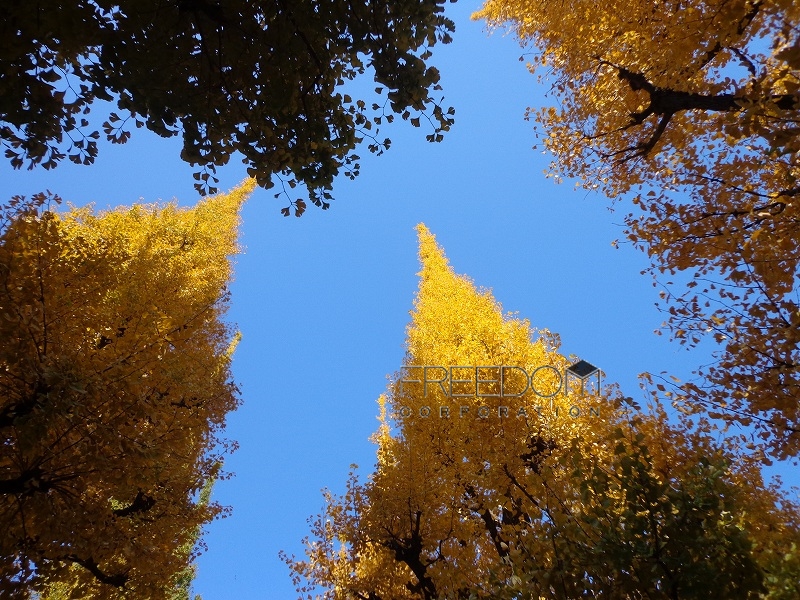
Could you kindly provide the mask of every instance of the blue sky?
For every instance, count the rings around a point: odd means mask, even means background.
[[[480,286],[491,288],[505,309],[561,335],[562,351],[596,364],[629,395],[640,398],[637,373],[667,371],[684,379],[710,356],[706,349],[690,352],[653,333],[665,318],[654,306],[659,294],[649,276],[640,275],[647,258],[626,244],[615,250],[610,243],[624,236],[620,224],[627,205],[621,200],[616,213],[608,212],[608,199],[544,178],[548,158],[532,148],[536,141],[532,125],[524,120],[525,107],[545,104],[544,90],[519,60],[524,51],[511,36],[486,33],[483,23],[468,20],[480,3],[467,1],[446,7],[457,27],[454,43],[436,49],[433,62],[441,70],[446,104],[456,107],[456,124],[441,144],[427,144],[424,131],[399,121],[384,131],[394,142],[384,157],[372,157],[364,148],[361,175],[356,181],[340,180],[331,209],[324,212],[311,205],[303,218],[282,217],[271,192],[258,190],[243,210],[242,242],[247,251],[238,257],[230,318],[244,334],[233,364],[245,404],[229,418],[228,437],[241,445],[225,466],[236,477],[216,484],[214,499],[234,508],[231,516],[210,525],[204,538],[209,548],[201,558],[194,590],[206,600],[296,597],[286,568],[278,559],[278,550],[301,554],[307,518],[322,508],[321,487],[342,490],[351,462],[366,475],[373,465],[375,448],[367,439],[377,426],[377,398],[402,362],[405,330],[417,286],[416,223],[424,222],[441,243],[457,273],[466,273]],[[94,201],[98,208],[176,198],[185,205],[196,201],[191,168],[179,160],[179,144],[138,129],[126,146],[101,145],[96,165],[87,168],[65,163],[53,171],[12,171],[8,163],[0,163],[0,191],[4,197],[50,189],[76,205]],[[221,189],[230,189],[245,177],[244,167],[233,163],[220,171]],[[796,471],[782,469],[786,484],[800,484]]]

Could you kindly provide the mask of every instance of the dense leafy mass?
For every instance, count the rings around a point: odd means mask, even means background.
[[[327,493],[325,510],[313,521],[305,559],[285,556],[302,598],[337,600],[531,599],[610,598],[621,599],[796,598],[800,591],[800,509],[774,486],[764,486],[757,465],[738,454],[735,446],[719,444],[706,422],[669,424],[660,408],[644,414],[611,390],[588,384],[567,388],[553,375],[571,364],[557,352],[557,338],[543,330],[532,341],[529,323],[504,314],[490,293],[476,290],[467,278],[455,275],[430,232],[420,227],[421,282],[407,339],[408,353],[403,370],[380,403],[382,424],[375,436],[379,457],[375,472],[365,483],[352,476],[342,497]],[[432,383],[426,391],[419,365],[460,366],[444,388]],[[525,388],[518,371],[508,371],[506,378],[488,366],[471,375],[464,365],[504,365],[521,367],[534,375],[535,393],[514,394]],[[510,395],[497,397],[504,385]],[[427,379],[441,379],[438,370]]]
[[[534,2],[527,0],[488,0],[478,16],[494,27],[509,27],[533,53],[530,66],[548,86],[557,106],[531,110],[530,116],[542,126],[545,147],[554,154],[553,175],[579,178],[587,188],[603,190],[611,199],[632,195],[637,210],[626,217],[628,239],[651,255],[655,274],[687,270],[693,276],[687,288],[666,284],[670,328],[674,337],[691,346],[708,334],[722,345],[718,362],[702,371],[703,381],[677,391],[695,406],[704,406],[753,426],[767,449],[780,458],[800,453],[800,305],[798,299],[800,164],[800,4],[791,0],[608,1]]]
[[[222,319],[227,303],[226,287],[232,275],[229,257],[235,253],[240,206],[255,184],[249,183],[226,195],[208,198],[194,208],[139,206],[94,215],[89,207],[54,213],[45,194],[29,202],[17,197],[3,207],[0,245],[0,463],[0,597],[26,598],[35,593],[44,598],[164,598],[186,575],[199,528],[223,510],[200,493],[218,474],[221,456],[231,445],[220,437],[227,413],[239,405],[229,366],[236,336]]]
[[[271,187],[278,178],[284,186],[306,185],[311,201],[326,209],[334,177],[342,171],[354,177],[359,169],[355,147],[366,138],[371,151],[381,152],[391,143],[378,135],[377,126],[400,115],[418,127],[423,119],[429,126],[428,140],[438,141],[451,124],[452,109],[446,110],[432,94],[438,89],[439,71],[427,64],[433,44],[450,41],[454,25],[442,15],[444,0],[388,0],[384,2],[328,0],[166,0],[76,1],[45,0],[38,2],[4,2],[0,8],[0,138],[12,165],[51,168],[64,158],[87,165],[95,159],[100,133],[92,128],[88,116],[96,100],[115,101],[120,112],[111,114],[102,127],[111,142],[126,142],[132,125],[145,127],[164,137],[183,136],[182,159],[198,167],[196,189],[214,193],[214,168],[226,164],[232,155],[239,154],[261,186]],[[381,94],[370,102],[351,98],[349,82],[366,73],[372,74]],[[304,200],[289,198],[298,216],[306,208]]]

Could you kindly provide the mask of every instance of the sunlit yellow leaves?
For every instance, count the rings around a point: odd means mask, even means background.
[[[637,210],[626,216],[628,239],[651,256],[654,274],[691,269],[707,284],[670,296],[677,309],[668,323],[675,338],[692,346],[707,332],[726,341],[717,364],[703,371],[708,383],[699,395],[687,394],[687,400],[697,406],[718,406],[730,401],[729,419],[751,413],[756,428],[765,431],[770,452],[783,458],[800,452],[800,405],[797,400],[800,383],[800,338],[789,324],[797,306],[797,275],[800,265],[797,199],[800,195],[800,136],[798,130],[800,75],[800,4],[786,0],[696,0],[692,2],[537,2],[526,0],[488,0],[476,17],[485,19],[491,27],[510,27],[525,45],[534,48],[539,69],[560,109],[541,107],[531,113],[546,135],[545,146],[553,155],[552,176],[577,178],[587,189],[601,189],[612,199],[634,192]],[[743,389],[757,389],[744,402]],[[722,282],[715,291],[708,283]]]
[[[54,594],[58,584],[79,597],[163,597],[174,576],[186,567],[197,527],[221,511],[218,505],[194,502],[206,481],[217,473],[220,456],[229,445],[220,437],[226,414],[239,404],[230,373],[233,333],[222,320],[227,301],[226,288],[232,274],[230,259],[235,253],[240,207],[254,186],[250,181],[229,194],[207,199],[191,210],[174,206],[136,206],[94,215],[88,207],[59,213],[23,207],[5,212],[0,251],[0,313],[7,315],[0,324],[0,390],[0,432],[3,442],[0,458],[0,596],[27,598],[30,592]]]
[[[765,563],[758,558],[799,537],[790,502],[782,510],[776,490],[765,490],[752,461],[734,465],[736,455],[714,443],[707,423],[669,425],[661,408],[637,415],[638,405],[607,390],[546,390],[552,398],[532,394],[501,397],[477,394],[479,379],[487,392],[503,389],[486,366],[471,377],[463,365],[551,366],[561,369],[570,364],[557,351],[557,338],[506,314],[488,291],[478,291],[469,279],[454,272],[429,230],[419,225],[421,271],[419,288],[407,332],[407,356],[387,394],[379,399],[381,425],[372,440],[378,445],[376,470],[365,484],[352,477],[343,496],[326,495],[326,510],[313,523],[305,561],[286,557],[300,592],[318,588],[326,599],[518,598],[604,596],[626,598],[647,596],[668,598],[667,586],[696,590],[687,597],[703,597],[717,592],[727,597],[755,598],[761,589]],[[437,385],[444,366],[462,365],[446,373],[473,393],[452,394],[453,388]],[[429,379],[436,382],[427,390],[425,365],[438,365]],[[570,406],[586,410],[578,417],[567,410]],[[758,528],[768,520],[771,534]]]
[[[388,394],[379,399],[381,425],[372,439],[378,444],[377,471],[366,486],[357,485],[354,479],[343,498],[329,497],[325,515],[314,524],[307,563],[285,558],[297,576],[327,588],[326,598],[432,598],[469,583],[477,587],[490,562],[482,527],[471,505],[485,501],[475,477],[483,473],[507,445],[527,447],[526,419],[508,418],[499,425],[496,417],[484,422],[478,415],[480,397],[462,398],[453,405],[437,386],[428,398],[414,383],[400,381],[418,366],[497,365],[541,364],[550,358],[543,342],[531,342],[528,324],[505,316],[489,292],[478,292],[467,278],[455,275],[431,233],[420,224],[420,285],[407,334],[408,359]],[[518,461],[519,449],[511,449],[507,460]],[[432,560],[437,551],[448,557],[447,561]],[[444,407],[450,413],[442,419]],[[431,418],[420,418],[420,411]]]

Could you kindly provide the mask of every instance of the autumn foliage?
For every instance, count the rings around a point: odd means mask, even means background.
[[[504,312],[489,292],[477,290],[469,279],[455,274],[429,232],[420,225],[420,285],[407,334],[407,355],[400,373],[379,401],[381,425],[373,438],[378,447],[375,471],[365,482],[353,474],[343,495],[327,493],[324,511],[313,520],[304,558],[285,556],[301,596],[338,600],[594,598],[794,598],[800,591],[800,523],[796,507],[774,486],[764,486],[757,465],[740,455],[734,445],[717,442],[707,422],[670,424],[659,406],[643,413],[633,402],[588,380],[567,390],[557,376],[574,362],[559,354],[557,337]],[[461,366],[443,387],[433,383],[426,391],[421,365]],[[533,374],[534,389],[519,395],[525,383],[509,371],[507,381],[491,366],[469,372],[470,365],[514,365]]]
[[[31,202],[16,198],[3,207],[0,243],[0,395],[0,597],[24,597],[163,598],[187,567],[199,527],[220,513],[221,506],[198,500],[202,487],[218,474],[220,457],[231,445],[220,437],[227,413],[239,404],[229,368],[235,333],[223,322],[241,204],[254,186],[248,183],[226,195],[210,198],[190,209],[142,205],[94,214],[90,207],[56,212],[51,198],[41,194]]]
[[[800,306],[798,302],[800,163],[800,4],[792,0],[611,1],[535,2],[524,0],[488,0],[477,15],[493,27],[510,28],[531,52],[529,65],[548,88],[555,105],[530,109],[529,117],[539,124],[545,147],[555,156],[551,175],[576,178],[587,188],[601,190],[611,198],[632,197],[636,209],[626,217],[628,239],[651,255],[654,271],[668,288],[664,293],[673,337],[692,346],[708,335],[721,344],[717,362],[701,371],[702,380],[675,391],[692,406],[710,410],[753,427],[757,441],[777,457],[797,456],[800,451]],[[673,284],[663,276],[686,270],[692,275],[687,287]]]

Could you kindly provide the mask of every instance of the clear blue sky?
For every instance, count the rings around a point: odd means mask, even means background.
[[[504,308],[562,336],[562,351],[587,360],[604,369],[606,380],[619,382],[625,394],[640,398],[637,373],[668,371],[684,379],[710,356],[706,351],[689,352],[652,333],[664,319],[654,305],[659,295],[649,276],[640,275],[647,259],[627,245],[615,251],[610,242],[623,236],[620,224],[627,205],[621,201],[617,213],[607,211],[608,200],[544,178],[548,158],[531,148],[536,142],[531,123],[524,121],[525,107],[545,104],[544,91],[519,60],[524,51],[511,36],[487,35],[483,24],[468,19],[480,3],[464,1],[446,7],[457,26],[454,43],[437,49],[433,60],[440,70],[447,104],[456,106],[456,125],[441,144],[427,144],[424,131],[399,121],[385,131],[393,140],[391,151],[376,159],[363,149],[362,174],[355,182],[340,180],[331,210],[324,212],[312,206],[301,219],[282,217],[271,192],[258,190],[243,210],[242,240],[247,252],[237,258],[231,317],[244,335],[234,360],[234,374],[242,390],[244,405],[229,419],[228,436],[241,446],[225,465],[236,477],[216,485],[214,499],[233,507],[233,515],[210,525],[204,538],[210,549],[200,558],[195,590],[206,600],[296,598],[286,567],[277,559],[279,549],[300,555],[308,517],[322,508],[321,487],[341,491],[351,463],[358,463],[365,476],[374,464],[374,447],[367,439],[377,426],[377,398],[401,363],[405,330],[417,285],[416,224],[423,221],[436,236],[457,272],[468,274],[479,286],[491,288]],[[177,197],[183,205],[197,201],[190,168],[179,160],[177,143],[137,129],[126,146],[101,145],[97,164],[84,168],[65,163],[53,171],[14,172],[0,160],[0,193],[5,197],[50,189],[76,205],[94,201],[98,208]],[[228,190],[244,178],[244,168],[233,163],[220,172],[221,187]],[[800,484],[796,471],[782,469],[786,484]]]

